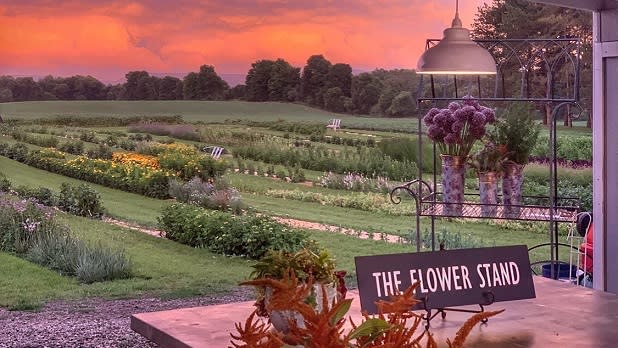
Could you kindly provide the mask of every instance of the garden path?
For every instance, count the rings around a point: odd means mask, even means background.
[[[308,229],[326,232],[340,233],[356,237],[362,239],[382,240],[391,243],[402,243],[402,237],[379,232],[371,232],[360,230],[356,230],[328,224],[300,220],[275,216],[274,219],[279,222],[293,228]],[[144,227],[136,224],[107,217],[102,220],[108,223],[142,232],[157,237],[162,237],[165,233],[160,230]]]

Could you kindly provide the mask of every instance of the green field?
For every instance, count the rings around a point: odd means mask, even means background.
[[[238,101],[38,101],[36,102],[22,102],[0,103],[0,114],[5,120],[14,119],[31,119],[61,116],[82,116],[95,117],[110,116],[114,117],[151,116],[168,116],[181,115],[185,121],[194,122],[218,123],[230,120],[274,121],[282,119],[290,121],[327,124],[329,119],[336,118],[342,119],[342,126],[348,128],[369,128],[380,129],[386,127],[412,131],[417,128],[416,121],[408,119],[388,119],[372,117],[359,117],[342,114],[336,114],[322,110],[298,104],[269,102],[257,103]]]
[[[251,261],[243,258],[222,256],[102,222],[61,214],[61,221],[69,226],[75,234],[89,243],[101,242],[110,247],[124,249],[134,264],[135,278],[84,285],[72,278],[63,276],[6,253],[0,252],[0,282],[0,306],[12,308],[31,308],[53,299],[71,299],[95,296],[109,297],[161,296],[166,297],[189,296],[205,294],[215,295],[232,289],[249,274]],[[283,120],[293,122],[325,124],[331,117],[341,118],[346,131],[336,133],[342,138],[367,139],[368,134],[374,135],[378,141],[385,137],[410,137],[417,124],[415,119],[390,119],[336,115],[297,104],[232,102],[169,101],[51,101],[45,102],[0,103],[0,113],[4,119],[23,119],[52,118],[56,116],[115,117],[181,115],[186,122],[202,122],[209,125],[200,127],[238,134],[260,133],[267,136],[264,142],[241,144],[253,146],[276,143],[282,147],[292,147],[294,139],[308,140],[308,135],[278,131],[258,126],[224,125],[218,123],[237,119],[259,121]],[[271,191],[314,193],[324,199],[357,197],[353,191],[320,187],[315,183],[293,183],[276,179],[237,173],[230,170],[223,177],[242,194],[243,202],[259,213],[327,224],[333,227],[396,235],[406,239],[414,239],[414,206],[410,198],[402,204],[406,214],[345,207],[323,201],[307,201],[268,196]],[[523,244],[531,246],[548,241],[547,223],[523,224],[505,221],[462,219],[437,219],[436,232],[438,240],[444,230],[477,246],[490,246]],[[162,208],[172,203],[172,199],[160,200],[89,183],[99,193],[108,216],[147,227],[155,227]],[[354,236],[327,232],[311,231],[311,236],[329,249],[338,259],[338,268],[348,270],[350,285],[354,286],[354,256],[414,251],[412,244],[390,244],[380,241],[361,240]],[[14,186],[47,187],[57,191],[63,182],[79,185],[82,181],[46,171],[0,156],[0,169]],[[126,141],[131,134],[126,127],[66,127],[49,125],[46,135],[37,134],[38,130],[24,130],[33,136],[49,137],[51,133],[60,134],[60,142],[76,139],[85,131],[97,132],[97,139],[104,139],[113,132]],[[357,147],[315,141],[310,146],[334,152],[361,151]],[[589,170],[567,170],[560,168],[560,177],[585,182],[590,175]],[[528,165],[527,170],[529,177],[544,178],[545,165]],[[530,254],[533,261],[548,258],[549,250],[540,249]],[[197,142],[154,135],[154,140],[171,140],[188,144],[203,145]],[[264,169],[271,165],[268,160],[258,161],[248,159],[244,162]],[[316,182],[323,172],[305,169],[305,177]],[[426,233],[430,226],[430,218],[421,218],[421,232]],[[577,128],[569,132],[584,136],[590,135],[588,128]],[[15,140],[9,135],[1,135],[0,142],[14,144]],[[85,143],[85,150],[99,147],[94,143]],[[229,154],[224,158],[235,165],[237,161]],[[276,170],[288,169],[284,165],[274,164]],[[569,258],[568,251],[563,250],[561,259]],[[25,144],[30,149],[39,149],[37,145]],[[112,151],[126,151],[116,146]],[[432,177],[429,173],[423,173],[424,178]],[[330,129],[327,135],[336,135]],[[233,152],[233,142],[228,148]]]

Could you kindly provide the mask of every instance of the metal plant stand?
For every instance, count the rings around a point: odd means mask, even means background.
[[[450,203],[443,203],[441,199],[442,192],[437,188],[437,173],[436,144],[433,145],[433,179],[432,183],[420,179],[416,179],[394,188],[391,192],[391,201],[396,204],[401,202],[401,193],[407,193],[415,201],[416,243],[417,252],[421,247],[421,217],[430,217],[431,250],[436,251],[435,228],[436,218],[448,217],[456,218],[502,219],[549,222],[549,241],[529,249],[545,246],[550,246],[551,277],[556,279],[558,275],[552,264],[559,262],[558,223],[572,223],[580,209],[579,199],[575,198],[558,197],[557,180],[556,136],[556,124],[560,112],[567,112],[566,117],[578,118],[579,114],[571,114],[571,108],[581,109],[579,102],[579,81],[581,46],[580,40],[575,38],[560,38],[555,39],[497,40],[478,40],[477,43],[487,48],[494,57],[498,65],[498,73],[493,82],[488,78],[435,77],[431,74],[428,81],[421,76],[418,92],[419,109],[443,105],[451,101],[459,100],[463,95],[471,95],[480,101],[496,105],[506,102],[529,102],[542,103],[549,112],[549,176],[550,188],[547,196],[539,197],[524,197],[517,214],[508,213],[501,204],[490,205],[496,213],[488,216],[481,211],[489,205],[478,203],[478,195],[466,193],[461,214],[454,215],[450,212],[458,210],[444,208]],[[418,116],[418,177],[422,179],[423,163],[423,133],[422,116]],[[545,95],[538,95],[539,87],[539,76],[545,88],[541,90]],[[427,48],[432,47],[440,40],[427,40]],[[437,314],[432,315],[428,312],[428,321]],[[536,89],[532,88],[536,77]],[[560,95],[566,91],[566,95]]]

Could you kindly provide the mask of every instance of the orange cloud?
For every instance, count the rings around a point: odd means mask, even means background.
[[[452,19],[454,10],[452,1],[391,0],[385,1],[357,0],[298,2],[266,0],[252,1],[235,0],[221,1],[202,1],[180,0],[173,3],[162,0],[138,1],[63,1],[52,9],[45,0],[7,0],[8,4],[0,5],[0,74],[39,75],[50,73],[55,75],[90,74],[104,80],[118,80],[128,71],[138,69],[153,72],[179,72],[196,71],[201,64],[213,64],[219,72],[245,73],[253,62],[259,59],[284,58],[294,65],[302,66],[311,54],[323,54],[333,62],[347,62],[357,69],[392,68],[413,68],[427,38],[439,38]],[[471,25],[476,7],[483,3],[479,0],[467,2],[459,11],[466,27]]]

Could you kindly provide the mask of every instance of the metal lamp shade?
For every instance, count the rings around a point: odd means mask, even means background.
[[[419,59],[417,65],[417,73],[423,74],[462,75],[487,75],[496,74],[496,64],[494,59],[489,52],[470,39],[469,30],[459,27],[452,27],[444,30],[444,38],[436,45],[426,50]]]

